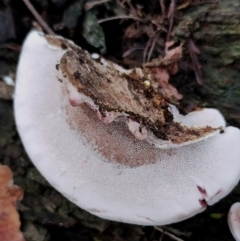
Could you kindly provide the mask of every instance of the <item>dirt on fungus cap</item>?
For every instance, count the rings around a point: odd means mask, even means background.
[[[64,45],[67,49],[60,60],[59,69],[67,79],[70,103],[74,106],[85,103],[96,112],[99,119],[106,124],[116,121],[124,122],[128,127],[130,132],[139,140],[144,140],[158,148],[173,148],[191,144],[210,137],[218,133],[219,129],[206,125],[200,127],[191,125],[187,126],[175,121],[169,103],[170,99],[162,94],[160,90],[162,89],[159,84],[165,75],[159,74],[155,75],[155,71],[151,67],[133,68],[130,73],[117,69],[106,61],[94,61],[90,55],[75,45],[71,44],[66,40],[56,41],[56,38],[48,37],[48,41],[55,45],[59,46]],[[223,120],[219,117],[219,113],[217,119]],[[204,120],[202,124],[207,122]]]
[[[155,148],[145,141],[136,140],[129,132],[125,124],[121,122],[113,122],[107,125],[98,120],[93,110],[84,104],[76,107],[70,105],[64,78],[59,73],[56,67],[66,50],[60,47],[52,46],[40,32],[32,31],[28,36],[24,44],[18,67],[14,107],[17,127],[26,151],[34,164],[49,183],[71,201],[89,212],[102,218],[129,223],[145,225],[162,225],[180,221],[190,217],[204,210],[208,205],[212,205],[228,194],[237,183],[240,176],[240,131],[233,127],[226,127],[222,133],[196,143],[178,148],[166,149]],[[213,115],[212,123],[208,118],[208,124],[215,125],[215,118],[219,118],[220,122],[224,125],[223,117],[216,111],[209,110],[208,115]],[[201,111],[195,113],[196,117],[206,113]],[[205,119],[199,116],[199,120]]]
[[[229,228],[232,234],[236,241],[240,241],[240,202],[236,202],[238,203],[234,203],[231,207],[228,214],[228,222]]]

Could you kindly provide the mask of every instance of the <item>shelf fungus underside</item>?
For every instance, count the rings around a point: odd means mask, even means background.
[[[32,161],[45,178],[60,192],[71,201],[91,213],[103,218],[124,222],[147,225],[161,225],[180,221],[197,214],[227,195],[238,182],[240,175],[240,131],[233,127],[225,127],[225,121],[220,113],[213,109],[204,109],[190,113],[185,116],[180,115],[176,107],[172,105],[160,95],[149,69],[145,68],[128,71],[102,60],[93,61],[90,55],[69,41],[59,37],[48,37],[36,31],[31,31],[24,44],[18,67],[15,97],[15,114],[17,127],[26,150]]]

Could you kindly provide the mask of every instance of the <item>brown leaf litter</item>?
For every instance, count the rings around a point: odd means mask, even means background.
[[[24,241],[23,235],[21,231],[20,230],[20,225],[21,225],[18,212],[17,213],[16,206],[15,207],[16,202],[22,200],[23,196],[23,191],[17,186],[13,184],[13,175],[10,169],[6,166],[0,165],[0,240],[3,241]]]

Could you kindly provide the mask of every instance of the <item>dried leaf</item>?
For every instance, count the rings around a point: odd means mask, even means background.
[[[182,95],[177,91],[177,89],[170,84],[169,83],[169,79],[170,77],[168,72],[166,69],[158,68],[153,68],[152,70],[154,74],[155,78],[156,79],[158,83],[161,88],[160,90],[164,97],[165,97],[171,101],[171,102],[175,102],[175,99],[179,100],[182,99]]]
[[[20,230],[20,226],[21,224],[19,219],[19,215],[16,209],[15,204],[17,200],[22,200],[23,196],[23,192],[22,191],[18,186],[14,185],[13,184],[13,175],[10,169],[6,166],[0,165],[0,221],[0,240],[3,241],[24,241],[24,240],[23,236]]]
[[[166,56],[162,57],[161,56],[157,58],[152,60],[152,61],[145,64],[144,63],[144,67],[168,67],[172,64],[176,63],[181,60],[182,54],[182,45],[180,45],[174,48],[171,48],[172,45],[173,47],[174,42],[172,41],[168,42],[166,42],[165,49],[165,55]]]
[[[178,100],[182,99],[182,95],[178,93],[177,89],[171,85],[169,83],[170,75],[176,74],[178,71],[178,63],[182,56],[182,45],[176,46],[178,47],[170,48],[173,46],[174,42],[170,41],[172,42],[166,42],[165,53],[165,54],[164,58],[160,57],[151,61],[151,62],[144,64],[145,69],[146,68],[151,68],[152,72],[153,75],[156,82],[155,84],[155,88],[157,88],[157,84],[160,88],[161,87],[160,91],[164,97],[172,102],[176,102]]]
[[[180,59],[182,56],[182,46],[181,44],[178,46],[174,48],[170,48],[176,43],[173,41],[168,41],[170,42],[166,42],[165,52],[165,56],[164,59],[172,59],[176,60],[174,59],[180,60]]]

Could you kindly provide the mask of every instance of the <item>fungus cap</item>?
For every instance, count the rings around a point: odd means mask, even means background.
[[[236,203],[234,203],[231,207],[228,214],[228,224],[231,232],[236,241],[240,241],[240,203],[238,202]]]
[[[174,105],[170,105],[171,110],[173,114],[174,120],[174,121],[179,122],[186,126],[195,126],[199,127],[210,126],[213,128],[224,127],[226,126],[226,122],[224,118],[220,112],[216,109],[210,108],[203,108],[199,110],[190,112],[186,115],[181,115],[178,110]]]
[[[223,134],[219,134],[200,142],[174,149],[157,149],[145,141],[136,140],[127,130],[126,126],[120,122],[113,122],[107,125],[99,121],[94,112],[86,104],[75,108],[69,104],[67,90],[56,67],[65,51],[59,48],[53,48],[41,33],[34,31],[29,34],[24,44],[17,71],[17,79],[14,106],[17,127],[23,143],[28,154],[34,164],[51,185],[71,201],[91,213],[106,219],[130,223],[146,225],[162,225],[180,221],[190,217],[204,210],[208,204],[212,205],[230,192],[237,183],[240,175],[240,131],[232,127],[226,128]]]

